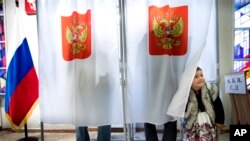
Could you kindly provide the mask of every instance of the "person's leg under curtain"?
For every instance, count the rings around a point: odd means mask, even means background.
[[[154,124],[148,123],[144,123],[145,136],[146,140],[147,141],[158,141],[157,131],[156,130],[156,126]]]
[[[177,121],[170,121],[172,122],[168,122],[164,124],[164,131],[162,141],[176,141],[177,135]]]
[[[111,139],[111,125],[107,125],[103,126],[99,126],[98,128],[98,132],[97,141],[110,141]]]
[[[90,139],[88,131],[88,127],[86,126],[80,126],[76,128],[76,141],[90,141]]]

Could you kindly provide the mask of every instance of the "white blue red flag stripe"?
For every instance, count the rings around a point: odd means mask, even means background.
[[[13,23],[15,24],[20,24],[15,26],[19,27],[16,29],[14,28],[12,33],[17,33],[11,36],[13,44],[9,46],[11,52],[7,54],[7,58],[10,58],[10,61],[8,61],[7,70],[7,75],[5,105],[5,110],[7,117],[11,124],[13,128],[21,128],[27,121],[36,102],[38,98],[38,78],[34,66],[33,62],[27,39],[25,36],[19,36],[23,35],[20,28],[21,22],[19,21]],[[17,21],[21,19],[20,17],[17,17]]]

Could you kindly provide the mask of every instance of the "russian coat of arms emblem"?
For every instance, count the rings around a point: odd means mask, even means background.
[[[66,17],[62,17],[62,44],[63,56],[64,60],[69,61],[75,59],[83,59],[89,57],[91,53],[91,36],[90,15],[90,11],[86,11],[88,12],[85,14],[79,14],[76,12],[72,12],[74,13],[70,16]]]
[[[163,54],[172,55],[183,55],[186,53],[187,49],[187,43],[188,25],[187,8],[186,6],[171,8],[167,5],[167,6],[160,8],[154,7],[156,6],[151,6],[149,9],[149,49],[150,55],[165,55]]]

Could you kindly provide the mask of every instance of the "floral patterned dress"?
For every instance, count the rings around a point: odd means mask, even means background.
[[[191,90],[185,114],[184,122],[182,122],[183,128],[184,137],[183,138],[184,141],[217,141],[217,137],[215,125],[215,113],[214,111],[211,97],[209,95],[209,90],[205,87],[199,91],[195,91]]]

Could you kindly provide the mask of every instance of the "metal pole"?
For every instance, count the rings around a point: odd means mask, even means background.
[[[24,126],[25,132],[25,140],[28,140],[28,133],[27,124],[26,122]]]
[[[123,120],[124,136],[126,141],[131,141],[131,131],[129,130],[129,131],[126,129],[131,129],[130,128],[130,124],[126,124],[126,104],[125,100],[126,88],[126,84],[127,72],[126,67],[127,69],[126,63],[127,65],[126,50],[126,36],[125,19],[125,5],[124,0],[118,0],[119,4],[120,26],[119,31],[120,29],[120,67],[121,79],[120,77],[121,84],[122,100],[123,116]]]
[[[41,141],[44,141],[44,124],[41,120],[40,124],[41,132]],[[38,1],[36,0],[35,2],[36,8],[37,10],[36,10],[38,14],[38,10],[39,10],[41,9],[38,9]],[[38,19],[38,15],[36,16],[37,24],[37,29],[39,27],[38,22],[39,24]],[[38,30],[37,34],[37,36],[39,32]]]
[[[44,141],[44,127],[43,122],[40,122],[41,132],[41,141]]]
[[[30,137],[28,136],[28,132],[27,123],[25,123],[24,128],[25,133],[25,137],[18,140],[19,141],[38,141],[38,138],[36,137]]]

